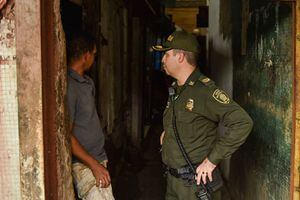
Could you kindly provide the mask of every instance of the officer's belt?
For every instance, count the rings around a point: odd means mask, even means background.
[[[181,178],[185,179],[192,175],[193,177],[194,175],[192,171],[189,166],[185,166],[181,168],[176,169],[174,168],[168,167],[170,166],[165,165],[165,167],[166,171],[170,173],[173,176],[177,178]],[[195,166],[197,166],[196,164]]]

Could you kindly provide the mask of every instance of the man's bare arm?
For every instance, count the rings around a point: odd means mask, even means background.
[[[71,138],[72,155],[73,154],[75,156],[91,169],[96,180],[96,186],[99,186],[101,180],[101,187],[107,187],[109,186],[111,181],[110,176],[108,170],[95,159],[90,155],[78,141],[74,135],[72,133]]]

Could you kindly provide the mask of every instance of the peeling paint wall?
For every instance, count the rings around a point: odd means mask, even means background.
[[[232,158],[232,170],[231,179],[234,189],[232,192],[236,199],[250,200],[257,199],[290,199],[291,154],[293,99],[293,72],[294,68],[293,63],[293,26],[292,3],[242,0],[242,2],[232,1],[233,10],[234,36],[234,80],[233,84],[234,90],[234,98],[248,111],[254,122],[254,128],[247,141],[239,151]],[[249,15],[242,20],[241,9],[249,6]],[[245,55],[241,56],[242,51],[241,47],[245,48]],[[241,30],[241,27],[247,30]]]
[[[137,16],[139,12],[143,12],[143,7],[139,8],[135,8],[135,1],[130,1],[126,4],[122,1],[101,0],[101,5],[100,36],[100,62],[97,63],[98,70],[99,90],[99,106],[101,114],[102,124],[107,134],[116,148],[120,148],[125,143],[127,139],[136,146],[140,146],[142,129],[142,115],[143,91],[144,61],[145,54],[144,43],[146,36],[145,29],[147,21],[143,22],[141,18]],[[139,9],[138,12],[133,9]]]
[[[109,136],[112,140],[113,143],[116,148],[120,148],[124,142],[126,131],[124,118],[129,109],[130,96],[128,92],[128,86],[129,80],[128,75],[128,63],[126,63],[127,49],[126,43],[128,38],[123,37],[128,34],[125,32],[127,24],[127,20],[125,4],[121,1],[101,0],[101,17],[100,21],[101,27],[100,33],[101,37],[100,48],[100,62],[98,63],[99,93],[99,101],[102,120],[102,125]]]
[[[71,143],[69,128],[69,123],[67,115],[66,95],[67,83],[66,47],[65,36],[62,25],[60,11],[60,0],[55,0],[53,4],[54,20],[55,42],[54,40],[55,46],[54,61],[57,73],[56,77],[52,77],[55,79],[56,103],[56,117],[55,115],[56,123],[56,138],[57,136],[56,145],[57,164],[58,188],[58,199],[71,200],[75,198],[72,178],[71,171]]]
[[[16,56],[15,25],[16,27],[15,9],[9,10],[9,15],[5,14],[3,18],[0,21],[0,178],[0,193],[1,199],[7,200],[8,199],[21,199],[20,167],[19,154],[19,137],[18,108],[17,87],[17,73]]]
[[[228,7],[223,5],[230,5],[228,0],[219,1],[219,0],[210,0],[209,10],[209,59],[211,71],[211,76],[218,86],[220,87],[230,95],[232,95],[232,71],[233,65],[231,45],[232,45],[232,40],[230,34],[231,32],[230,25],[225,28],[228,23],[221,17],[225,14],[230,17],[230,10]]]
[[[16,5],[16,44],[17,48],[16,52],[17,58],[18,87],[19,109],[19,134],[20,138],[21,186],[21,197],[23,200],[38,199],[44,199],[44,172],[43,135],[42,99],[42,95],[41,62],[41,45],[40,14],[40,1],[19,1]]]
[[[209,42],[209,58],[210,74],[208,74],[216,83],[216,85],[226,91],[226,93],[232,97],[233,83],[233,65],[232,48],[231,50],[232,42],[230,21],[231,19],[230,0],[211,0],[209,3],[209,28],[208,32]],[[225,159],[221,164],[222,171],[224,176],[224,178],[228,179],[230,168],[230,159]],[[218,130],[220,134],[224,134],[226,130],[223,126],[220,126]]]
[[[295,93],[295,97],[294,101],[295,107],[295,115],[294,131],[295,129],[294,138],[294,145],[293,154],[294,158],[293,163],[294,170],[293,171],[293,176],[294,174],[293,181],[294,187],[292,188],[293,190],[293,196],[294,200],[300,199],[300,91],[300,58],[300,3],[298,0],[296,3],[296,35],[296,40],[295,45],[296,49],[295,58],[296,62],[295,71],[295,80],[296,80],[294,89]]]

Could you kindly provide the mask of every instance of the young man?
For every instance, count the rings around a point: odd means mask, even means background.
[[[72,158],[72,173],[74,181],[79,197],[85,200],[113,200],[114,198],[112,192],[110,175],[106,168],[107,158],[104,148],[104,143],[105,139],[102,130],[96,109],[95,102],[95,89],[94,84],[91,78],[84,74],[92,65],[94,61],[96,53],[96,44],[93,37],[86,33],[82,33],[71,38],[67,46],[68,60],[69,69],[68,70],[68,84],[67,97],[70,116],[72,136],[71,134]]]
[[[188,200],[197,199],[195,193],[201,180],[205,185],[208,181],[212,181],[212,173],[221,160],[230,156],[240,145],[244,143],[253,126],[252,121],[248,114],[223,91],[216,87],[213,81],[201,74],[197,67],[198,42],[196,38],[191,34],[181,31],[176,31],[168,37],[162,46],[158,45],[153,47],[154,50],[163,51],[162,65],[166,73],[176,79],[172,86],[176,93],[170,97],[164,112],[163,125],[164,123],[164,131],[161,138],[162,146],[162,159],[168,170],[166,200]],[[174,132],[176,129],[186,151],[191,161],[195,165],[197,175],[195,178],[197,184],[188,184],[181,173],[189,170],[187,163],[182,154],[175,137]],[[228,129],[224,136],[219,136],[217,133],[218,122],[222,122]],[[177,129],[174,128],[173,115],[176,115],[176,123]]]

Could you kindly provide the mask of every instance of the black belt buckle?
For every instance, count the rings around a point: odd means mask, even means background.
[[[177,169],[169,168],[168,170],[171,175],[177,178],[180,178],[180,174],[179,174]]]

